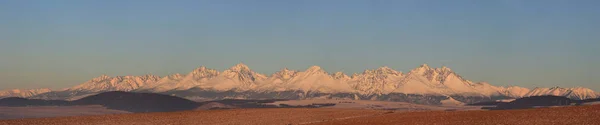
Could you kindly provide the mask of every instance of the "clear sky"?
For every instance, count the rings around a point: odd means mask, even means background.
[[[0,89],[51,87],[55,89],[73,86],[103,74],[111,76],[153,74],[162,76],[174,73],[187,73],[202,65],[221,71],[241,62],[260,73],[271,74],[285,67],[302,71],[312,65],[318,65],[330,72],[342,71],[349,74],[382,66],[386,66],[405,72],[424,63],[437,67],[446,65],[464,77],[473,81],[486,81],[495,85],[515,85],[527,87],[572,87],[581,86],[600,91],[600,8],[600,1],[596,0],[399,0],[180,0],[173,1],[157,0],[11,0],[0,0]]]

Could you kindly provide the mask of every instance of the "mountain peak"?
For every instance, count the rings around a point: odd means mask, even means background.
[[[100,81],[105,80],[111,78],[111,77],[104,74],[102,75],[92,79],[92,81],[97,82],[95,81]]]
[[[383,66],[381,67],[380,67],[376,70],[394,70],[392,69],[387,66]]]
[[[142,78],[160,78],[160,77],[155,75],[149,74],[145,74],[147,75],[142,76]]]
[[[272,75],[273,77],[277,77],[285,79],[288,79],[295,75],[296,75],[296,71],[292,70],[289,70],[288,68],[285,68],[281,69],[281,70],[277,72]]]
[[[204,66],[201,66],[197,68],[196,67],[195,71],[204,71],[208,69]]]
[[[451,69],[445,66],[442,66],[441,69],[443,71],[451,71]]]
[[[426,72],[432,69],[427,65],[429,64],[423,64],[421,65],[417,68],[414,69],[409,72],[409,73],[414,74],[412,73],[422,75]]]
[[[168,78],[173,79],[179,79],[183,77],[184,76],[178,73],[177,73],[175,74],[174,74],[167,76]]]
[[[350,77],[345,74],[346,73],[341,72],[337,72],[333,74],[333,78],[336,79],[349,79]]]
[[[205,66],[201,66],[190,73],[192,77],[193,76],[200,78],[205,77],[210,77],[215,76],[219,74],[219,72],[213,69],[206,68]]]
[[[314,65],[316,66],[312,66],[308,68],[305,72],[325,72],[321,67]]]
[[[312,66],[307,69],[309,70],[321,70],[321,67],[314,65],[316,66]]]
[[[423,63],[425,64],[421,64],[419,68],[424,68],[428,69],[431,68],[427,65],[429,64]]]
[[[400,72],[386,66],[382,66],[384,67],[380,67],[374,70],[367,70],[362,74],[371,74],[373,73],[378,74],[388,74],[401,75],[401,73]]]
[[[246,65],[243,63],[239,63],[234,66],[229,69],[235,71],[250,70],[250,68]]]

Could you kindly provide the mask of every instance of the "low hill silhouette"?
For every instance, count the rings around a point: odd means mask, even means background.
[[[117,91],[113,91],[109,92],[106,92],[95,95],[90,96],[77,100],[73,101],[51,100],[28,99],[22,98],[8,98],[0,99],[0,106],[22,107],[29,106],[64,106],[87,105],[101,105],[109,109],[120,110],[132,112],[167,112],[172,111],[191,110],[197,108],[200,104],[196,102],[182,98],[173,96],[159,94],[153,93],[137,93]]]
[[[483,107],[486,109],[498,110],[515,109],[524,109],[537,107],[554,106],[580,105],[584,103],[588,103],[593,102],[600,101],[600,98],[593,99],[579,100],[574,100],[566,97],[560,96],[530,96],[532,97],[528,97],[520,98],[510,102],[485,102],[470,104],[471,105],[496,105],[496,107]]]
[[[151,93],[136,93],[117,91],[113,91],[111,92],[106,92],[95,95],[90,96],[77,100],[70,102],[74,105],[102,105],[110,109],[121,110],[133,112],[163,112],[172,111],[191,110],[196,108],[200,105],[198,103],[193,101],[178,97],[166,95]]]

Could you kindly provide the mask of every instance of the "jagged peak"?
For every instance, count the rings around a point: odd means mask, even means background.
[[[335,73],[331,76],[335,79],[342,79],[351,78],[349,76],[342,72],[337,72]]]
[[[389,74],[387,73],[397,74],[401,74],[400,72],[386,66],[382,66],[384,67],[381,67],[375,70],[376,73]]]
[[[394,69],[387,67],[389,66],[383,66],[376,69],[379,70],[392,70]]]
[[[97,82],[95,81],[100,81],[108,79],[112,78],[111,77],[104,74],[103,75],[96,77],[91,80],[92,81]]]
[[[284,68],[279,71],[275,72],[272,76],[280,76],[289,75],[293,75],[298,71],[287,69],[289,68]]]
[[[347,76],[345,73],[341,72],[336,72],[332,75],[335,76]]]
[[[208,68],[204,66],[200,66],[200,67],[194,70],[189,74],[188,74],[189,76],[198,77],[210,77],[218,75],[220,73],[217,70]]]
[[[159,78],[161,77],[151,74],[147,74],[143,76],[141,77],[143,78]]]
[[[425,63],[423,64],[422,64],[418,67],[421,68],[430,69],[429,65]]]
[[[321,67],[314,65],[316,66],[312,66],[308,68],[305,72],[325,72]]]
[[[239,63],[234,66],[230,68],[229,69],[233,71],[249,71],[250,69],[248,66],[243,63]]]
[[[414,69],[409,72],[411,74],[419,74],[421,75],[430,70],[431,70],[433,69],[429,67],[428,64],[423,64],[418,67]]]
[[[166,77],[173,79],[178,79],[183,77],[184,76],[178,73],[174,73],[176,74],[172,74]]]
[[[287,68],[283,68],[278,72],[297,72],[295,70],[291,70]]]
[[[352,78],[356,78],[357,77],[361,75],[357,73],[353,73],[350,77]]]
[[[215,69],[211,69],[204,66],[201,66],[197,68],[193,71],[196,72],[200,72],[213,71],[217,71]]]
[[[443,66],[439,69],[442,71],[453,71],[451,69],[445,66]]]
[[[384,67],[380,67],[374,70],[364,70],[362,74],[365,75],[382,75],[386,74],[401,75],[402,73],[386,66],[382,66]]]
[[[204,66],[201,66],[197,68],[193,71],[203,71],[208,70],[208,68]]]

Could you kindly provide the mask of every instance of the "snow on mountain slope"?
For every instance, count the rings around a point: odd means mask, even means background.
[[[345,92],[354,92],[354,90],[347,84],[339,80],[334,79],[334,78],[318,66],[312,66],[305,71],[299,72],[293,77],[285,82],[282,82],[281,85],[271,86],[261,86],[260,90],[264,91],[265,90],[273,90],[282,91],[297,90],[301,90],[305,92],[311,91],[316,92],[328,93]],[[269,88],[274,87],[276,88]],[[267,84],[269,83],[264,83]]]
[[[450,69],[444,66],[440,68],[432,68],[424,64],[404,74],[385,66],[370,70],[366,70],[361,74],[354,73],[351,77],[341,72],[330,74],[318,66],[313,66],[303,71],[290,70],[286,68],[267,77],[267,76],[253,71],[244,64],[240,63],[222,72],[202,66],[185,75],[175,74],[160,78],[152,75],[138,76],[124,76],[110,77],[105,75],[95,78],[84,83],[65,90],[48,92],[35,98],[51,98],[62,99],[77,98],[87,95],[107,91],[134,91],[164,93],[185,91],[192,88],[197,88],[193,90],[208,91],[214,93],[214,97],[223,97],[218,94],[231,90],[236,91],[225,93],[227,97],[251,97],[246,94],[265,94],[256,97],[264,98],[275,92],[276,96],[295,98],[298,91],[337,94],[343,98],[350,97],[367,99],[386,98],[390,99],[409,98],[419,98],[420,94],[422,98],[436,97],[428,101],[437,101],[451,97],[457,100],[468,102],[484,99],[499,98],[519,98],[528,96],[547,95],[557,95],[577,99],[596,98],[600,96],[592,90],[585,88],[537,88],[533,90],[515,86],[506,87],[496,86],[483,82],[474,83],[465,79]],[[317,96],[331,97],[326,94],[313,94]]]
[[[481,82],[473,84],[473,87],[481,93],[481,94],[489,96],[500,96],[505,95],[504,91],[505,89],[504,87],[500,87],[494,86],[486,82]]]
[[[525,97],[534,96],[554,95],[555,96],[564,96],[572,99],[576,99],[580,100],[594,98],[598,98],[598,96],[593,90],[586,88],[576,87],[578,88],[567,88],[553,87],[551,88],[536,88],[532,90],[528,93],[524,95]]]
[[[410,71],[406,77],[401,80],[401,82],[395,92],[399,92],[417,94],[430,94],[453,95],[480,96],[485,95],[475,88],[471,82],[464,79],[456,74],[450,69],[446,67],[438,68],[431,68],[426,64],[421,65],[421,66]]]
[[[73,87],[66,90],[67,91],[84,91],[89,92],[112,91],[130,91],[146,85],[151,85],[157,82],[160,78],[160,77],[152,75],[138,76],[123,76],[111,77],[104,75],[101,76],[96,78],[95,78],[84,83]]]
[[[337,72],[333,74],[332,75],[332,76],[334,79],[339,80],[343,82],[345,82],[351,80],[351,77],[350,77],[342,72]]]
[[[155,83],[155,84],[143,86],[137,89],[136,91],[149,90],[147,91],[156,92],[163,92],[171,90],[177,90],[184,89],[193,87],[192,84],[184,84],[187,82],[181,82],[185,77],[185,75],[178,74],[174,74],[162,78]]]
[[[176,74],[165,77],[159,80],[156,84],[143,87],[137,90],[138,91],[162,92],[173,90],[186,90],[195,87],[200,87],[211,88],[205,84],[209,82],[215,78],[220,74],[220,72],[214,69],[210,69],[204,66],[200,66],[200,67],[195,69],[191,72],[186,75]]]
[[[284,85],[291,79],[296,76],[297,76],[298,72],[299,71],[291,70],[290,70],[286,68],[283,69],[271,75],[272,76],[268,78],[258,85],[256,91],[264,92],[267,91],[286,91],[287,89]]]
[[[515,86],[504,87],[500,86],[494,86],[486,82],[481,82],[473,84],[473,87],[477,90],[482,94],[490,97],[497,96],[504,96],[514,98],[520,98],[522,97],[530,91],[528,88],[526,88]]]
[[[21,97],[25,98],[33,96],[44,93],[50,92],[51,90],[47,88],[42,88],[40,89],[18,89],[6,90],[0,91],[0,98],[5,97]]]
[[[570,88],[571,92],[567,97],[574,99],[578,99],[582,100],[585,99],[600,98],[594,91],[588,88],[578,87],[574,88]]]
[[[357,90],[362,94],[377,94],[388,93],[396,89],[397,84],[402,77],[402,73],[394,70],[388,67],[383,66],[375,70],[366,70],[361,74],[353,75],[352,79],[348,83],[352,88]]]
[[[253,71],[244,64],[240,63],[226,70],[221,73],[215,78],[210,80],[205,84],[201,85],[199,88],[207,89],[211,89],[221,91],[233,90],[240,91],[246,91],[256,88],[257,84],[265,80],[267,77],[264,75]]]
[[[454,92],[454,94],[468,95],[475,96],[485,95],[486,96],[492,96],[490,95],[482,94],[481,91],[483,90],[478,90],[474,87],[473,83],[469,81],[464,79],[449,68],[448,68],[444,66],[441,68],[434,68],[436,69],[429,68],[425,74],[422,75],[426,77],[434,84],[440,84],[445,86]],[[424,64],[426,68],[428,66]]]
[[[409,72],[406,76],[401,79],[395,87],[397,88],[391,92],[409,94],[430,95],[449,95],[453,92],[446,87],[442,85],[438,85],[430,83],[428,79],[418,74],[413,72]]]
[[[447,98],[449,99],[441,101],[442,105],[451,106],[460,106],[464,105],[464,103],[456,100],[450,97]]]
[[[521,98],[525,96],[525,95],[531,91],[530,89],[517,86],[511,86],[509,87],[505,87],[507,88],[502,87],[501,91],[503,94],[504,95],[508,97],[517,98]]]

